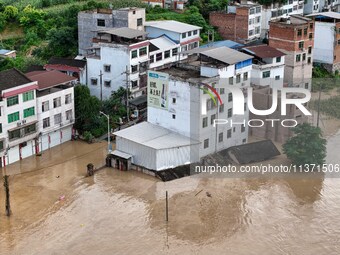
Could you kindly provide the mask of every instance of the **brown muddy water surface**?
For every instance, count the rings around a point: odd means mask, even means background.
[[[165,183],[134,171],[122,172],[112,169],[102,169],[92,177],[84,178],[87,163],[91,162],[98,166],[104,164],[106,143],[87,144],[79,142],[69,142],[45,152],[42,157],[32,157],[7,167],[7,171],[10,175],[11,203],[13,214],[9,219],[4,215],[4,190],[0,188],[0,254],[161,254],[326,254],[340,254],[340,179],[323,177],[305,178],[221,178],[189,177]],[[327,162],[339,163],[340,135],[329,138]],[[164,198],[166,189],[169,193],[169,223],[165,222],[165,203]],[[60,196],[66,197],[60,201]]]

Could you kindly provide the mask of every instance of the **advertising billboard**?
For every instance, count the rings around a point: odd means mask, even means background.
[[[150,71],[148,72],[147,93],[148,107],[152,107],[159,108],[166,110],[168,109],[168,99],[169,79],[169,75],[165,73]]]

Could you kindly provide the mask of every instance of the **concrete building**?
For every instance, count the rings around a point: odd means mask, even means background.
[[[333,12],[326,12],[322,13],[318,13],[312,14],[308,16],[314,20],[315,24],[315,30],[314,49],[313,54],[314,62],[321,63],[328,71],[333,72],[340,70],[340,14]]]
[[[267,45],[260,45],[256,46],[243,47],[241,51],[253,56],[253,65],[251,73],[251,84],[254,85],[264,86],[268,86],[272,88],[282,88],[283,86],[284,75],[285,57],[285,53],[278,50]]]
[[[38,87],[36,91],[36,104],[39,135],[37,140],[40,152],[51,148],[55,146],[71,140],[73,131],[73,125],[75,120],[74,101],[74,85],[78,82],[76,78],[54,70],[55,71],[39,71],[27,73],[26,76],[32,80],[38,82]]]
[[[238,5],[234,5],[228,6],[228,12],[211,12],[209,15],[209,23],[213,26],[217,27],[219,32],[224,39],[232,40],[243,43],[254,40],[260,38],[261,28],[261,15],[262,9],[261,5],[255,4],[242,4]]]
[[[314,40],[314,21],[309,18],[303,17],[299,15],[293,15],[286,19],[281,18],[271,21],[270,20],[269,42],[269,46],[278,49],[286,54],[285,59],[285,65],[284,82],[290,86],[307,88],[311,89],[312,68]]]
[[[159,71],[148,71],[148,124],[142,124],[116,132],[117,140],[116,149],[113,153],[114,158],[126,166],[128,161],[119,155],[127,155],[133,166],[139,168],[156,171],[172,168],[185,164],[197,162],[205,156],[227,148],[247,142],[248,136],[248,127],[242,121],[248,121],[248,109],[246,103],[244,106],[245,112],[244,116],[233,115],[233,95],[226,90],[225,83],[244,89],[250,86],[250,78],[252,66],[252,56],[224,47],[218,48],[205,48],[195,49],[182,53],[189,55],[188,59],[169,68],[163,69]],[[228,125],[214,125],[214,119],[224,119],[240,124]],[[221,100],[214,103],[216,94],[212,97],[209,89],[213,91],[217,90]],[[158,135],[162,132],[167,136],[162,141],[163,135]],[[164,149],[172,151],[168,153],[162,153]],[[142,126],[148,128],[143,128],[144,132],[140,131]],[[156,132],[157,128],[161,130]]]
[[[36,90],[38,86],[37,82],[29,79],[22,73],[14,68],[9,70],[0,72],[0,82],[1,96],[0,107],[1,111],[0,122],[0,145],[1,167],[6,165],[35,154],[38,148],[38,144],[37,139],[39,132],[37,124],[38,120],[37,116],[36,95]]]
[[[304,3],[304,9],[303,14],[306,15],[319,12],[320,10],[320,0],[306,0]]]
[[[263,6],[262,11],[262,26],[261,37],[264,38],[268,38],[268,33],[270,25],[270,21],[282,18],[288,18],[292,15],[302,15],[304,10],[304,1],[302,0],[289,0],[285,3],[287,4],[274,3],[272,4],[267,6]]]
[[[80,55],[84,55],[87,49],[92,47],[92,39],[96,36],[96,32],[107,29],[112,28],[118,28],[125,27],[129,28],[144,31],[145,15],[145,8],[132,8],[124,8],[116,10],[108,9],[99,9],[88,11],[78,12],[78,35],[79,45],[78,49]]]
[[[249,127],[249,134],[253,136],[265,139],[269,139],[276,142],[283,143],[287,141],[293,134],[292,129],[281,125],[281,120],[292,119],[296,120],[299,124],[307,121],[306,117],[301,111],[301,110],[294,105],[286,105],[286,115],[282,117],[281,110],[281,97],[279,91],[278,99],[278,103],[277,108],[274,113],[264,116],[260,116],[250,113],[250,119],[257,119],[261,120],[265,124],[261,127]],[[268,87],[258,89],[253,92],[253,104],[255,109],[268,109],[271,107],[273,99],[272,98],[272,89]],[[293,94],[287,94],[287,98],[297,98],[300,96],[295,93]],[[268,119],[272,119],[277,120],[273,122],[265,120]],[[254,123],[254,125],[260,125],[260,123]],[[286,125],[292,124],[287,122]],[[301,96],[304,97],[304,95]]]
[[[180,45],[179,52],[194,49],[199,47],[199,43],[201,39],[200,34],[201,27],[196,26],[172,20],[163,20],[161,21],[149,21],[145,23],[145,30],[148,34],[149,39],[156,38],[165,35],[172,40]]]

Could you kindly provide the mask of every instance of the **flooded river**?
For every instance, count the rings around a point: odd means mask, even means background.
[[[254,178],[243,179],[229,178],[206,178],[190,177],[164,183],[154,178],[135,172],[121,172],[111,169],[103,169],[96,173],[94,177],[84,178],[87,163],[92,162],[96,167],[104,164],[106,143],[100,143],[89,145],[79,142],[70,142],[44,153],[41,157],[27,159],[6,168],[10,175],[12,215],[9,219],[4,216],[4,191],[0,188],[0,254],[169,254],[319,254],[340,254],[340,179],[322,177],[306,178],[268,178],[264,179]],[[329,139],[327,162],[339,163],[340,134]],[[169,223],[165,222],[165,203],[164,198],[166,189],[169,193]]]

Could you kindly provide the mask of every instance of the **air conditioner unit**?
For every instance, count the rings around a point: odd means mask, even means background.
[[[26,120],[22,120],[22,124],[25,124],[26,122]]]
[[[17,127],[19,127],[23,124],[21,122],[17,122]]]

